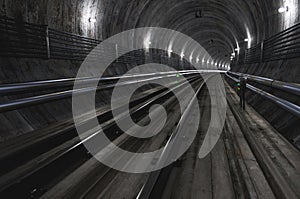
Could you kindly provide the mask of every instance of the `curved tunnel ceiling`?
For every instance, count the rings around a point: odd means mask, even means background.
[[[128,1],[124,1],[116,6],[113,10],[119,9],[124,10],[128,9],[126,17],[120,15],[116,21],[104,27],[108,27],[105,32],[107,36],[117,33],[121,31],[119,24],[122,20],[122,30],[140,27],[163,27],[179,31],[190,36],[201,44],[210,54],[213,59],[230,62],[230,56],[226,56],[236,51],[234,49],[244,49],[254,45],[264,39],[284,28],[284,16],[277,14],[278,8],[284,3],[280,0],[273,0],[272,2],[265,0],[248,1],[246,0],[241,1],[233,0],[183,0],[151,0],[142,0],[134,5]],[[197,19],[195,13],[200,10],[203,16]],[[244,42],[244,39],[250,37],[250,43]],[[135,19],[130,18],[130,14],[134,15]],[[295,22],[296,19],[289,19],[291,20]],[[213,41],[213,46],[209,41]]]
[[[197,41],[217,60],[221,62],[230,61],[228,56],[237,49],[246,49],[256,44],[262,40],[298,22],[298,0],[217,0],[121,0],[79,0],[69,1],[53,0],[49,1],[25,0],[1,0],[3,6],[0,11],[4,15],[16,18],[22,15],[23,19],[28,22],[49,24],[52,27],[66,31],[82,35],[100,39],[104,39],[128,29],[140,27],[160,27],[172,29],[183,33],[191,37]],[[278,8],[283,6],[289,6],[289,13],[278,13]],[[201,11],[202,17],[198,18],[195,15],[197,11]],[[244,39],[250,37],[250,41],[247,44]],[[96,19],[91,24],[91,19]]]

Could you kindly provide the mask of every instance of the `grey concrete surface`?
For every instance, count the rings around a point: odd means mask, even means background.
[[[294,0],[286,1],[294,6],[291,14],[281,14],[276,10],[284,4],[281,0],[257,0],[251,1],[245,0],[241,1],[233,0],[183,0],[73,0],[0,0],[0,14],[21,21],[39,24],[47,24],[53,28],[97,39],[104,39],[125,30],[140,27],[155,26],[173,29],[184,33],[194,38],[214,57],[225,62],[229,62],[230,53],[234,51],[237,41],[240,45],[240,48],[245,49],[248,45],[243,41],[250,33],[252,40],[252,46],[286,28],[291,26],[299,21],[299,14],[298,1]],[[76,75],[79,64],[69,61],[28,59],[0,58],[0,83],[6,83],[72,77]],[[1,114],[0,127],[1,134],[0,139],[6,139],[8,135],[18,135],[51,123],[71,116],[71,105],[69,100],[63,100],[59,102],[55,102],[9,113]],[[283,81],[300,82],[299,59],[293,59],[267,63],[241,66],[233,68],[234,71],[245,72],[252,74],[269,77]],[[272,115],[277,119],[284,118],[281,122],[285,123],[291,119],[277,112],[275,117],[271,110],[275,108],[267,103],[262,106],[263,112],[267,112],[266,117]],[[112,75],[126,69],[121,66],[111,71]],[[195,11],[201,11],[203,16],[199,19],[195,17]],[[260,108],[260,100],[252,103]]]

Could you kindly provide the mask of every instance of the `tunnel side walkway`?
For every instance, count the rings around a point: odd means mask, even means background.
[[[262,117],[250,106],[247,104],[245,112],[240,108],[239,101],[239,97],[231,87],[226,83],[226,90],[228,105],[230,108],[227,115],[227,120],[225,130],[225,144],[234,150],[235,158],[238,160],[239,168],[243,176],[243,184],[247,187],[247,191],[251,198],[272,198],[273,193],[276,198],[300,198],[300,152],[293,146]]]

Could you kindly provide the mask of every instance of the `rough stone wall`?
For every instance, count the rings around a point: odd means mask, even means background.
[[[288,82],[296,83],[300,83],[300,58],[296,58],[294,59],[282,60],[269,62],[253,64],[249,64],[240,66],[237,66],[233,67],[233,71],[238,72],[255,75],[257,76],[261,76],[281,81]]]
[[[247,97],[248,102],[262,115],[284,136],[300,148],[300,140],[294,143],[294,140],[298,138],[299,134],[299,124],[300,120],[291,114],[275,105],[275,104],[256,95],[251,92],[248,92]],[[288,59],[254,64],[238,65],[232,66],[233,71],[265,77],[285,82],[300,83],[300,58],[293,59]],[[297,1],[290,0],[285,2],[289,4],[289,12],[281,14],[277,11],[278,7],[285,5],[283,4],[277,5],[277,9],[274,8],[273,15],[267,19],[269,20],[266,27],[270,31],[265,38],[267,38],[299,22],[299,9]],[[263,90],[299,105],[298,99],[299,98],[288,94],[267,88],[261,87]],[[258,84],[254,86],[260,87]]]
[[[295,5],[288,14],[279,14],[277,11],[279,7],[283,5],[282,0],[264,1],[259,0],[251,1],[246,1],[226,0],[222,1],[214,0],[198,0],[200,1],[188,0],[184,1],[178,0],[121,0],[20,0],[0,0],[0,14],[28,22],[39,24],[47,24],[51,27],[61,30],[95,38],[102,39],[126,30],[137,27],[152,26],[156,26],[175,29],[183,32],[193,37],[200,42],[207,39],[207,35],[196,36],[203,31],[208,31],[212,33],[217,30],[219,34],[216,39],[225,40],[229,38],[230,42],[235,45],[236,41],[240,41],[247,37],[247,29],[252,38],[252,45],[294,24],[298,19],[298,2],[295,0],[285,0],[290,5]],[[202,10],[205,17],[200,20],[195,18],[194,12],[197,10]]]
[[[53,28],[98,39],[102,39],[102,25],[103,15],[104,9],[102,5],[102,0],[1,0],[0,3],[1,4],[0,11],[1,15],[2,15],[19,20],[36,24],[46,24]]]
[[[101,0],[0,0],[0,15],[15,19],[21,22],[28,22],[36,24],[47,24],[52,28],[97,39],[102,39],[102,24],[104,8]],[[26,133],[36,129],[39,129],[55,122],[72,118],[72,107],[71,98],[32,107],[0,114],[0,139],[6,139]],[[0,58],[0,80],[1,84],[33,81],[42,80],[75,77],[81,63],[77,62],[59,60],[27,59],[15,58]],[[119,66],[114,70],[110,70],[111,74],[121,73],[123,67]],[[3,102],[14,100],[17,96],[8,96]],[[107,97],[103,96],[100,100],[105,101]],[[19,95],[18,97],[27,97]],[[90,18],[95,20],[97,21],[90,20]]]
[[[276,129],[285,137],[292,143],[296,145],[300,150],[299,130],[299,126],[300,118],[298,118],[281,108],[276,104],[272,102],[261,97],[261,96],[250,91],[247,91],[246,95],[246,99],[249,104],[269,122]],[[258,84],[252,83],[255,86],[261,89],[274,95],[290,101],[300,106],[299,97],[294,95],[285,93],[277,90],[273,90],[268,87],[262,86]],[[228,83],[234,88],[236,88],[236,84],[228,78],[226,78]]]
[[[57,102],[53,102],[42,105],[40,105],[0,114],[0,140],[23,134],[61,120],[67,119],[72,117],[71,106],[71,99],[67,99]],[[80,65],[69,61],[46,60],[32,59],[8,58],[0,58],[0,80],[1,84],[33,81],[64,78],[76,76],[77,70]],[[30,97],[25,95],[20,95],[16,96],[12,95],[13,96],[8,96],[1,102],[5,102],[17,99],[17,97]]]
[[[61,100],[52,102],[7,112],[3,113],[0,113],[0,142],[29,132],[38,129],[45,127],[51,124],[54,124],[59,121],[64,121],[72,118],[72,102],[71,98]],[[0,58],[0,85],[11,83],[25,82],[56,79],[77,77],[76,76],[81,63],[79,62],[66,61],[62,60],[51,60],[15,58]],[[42,93],[38,91],[32,94],[26,94],[10,95],[0,99],[0,103],[10,102],[17,99],[22,98],[30,97],[34,95],[40,95],[60,91],[55,89],[50,91],[47,91]],[[126,65],[120,64],[114,64],[106,75],[116,75],[125,73],[130,68]],[[106,105],[109,101],[110,91],[102,91],[96,98],[97,105]]]
[[[0,15],[35,24],[47,24],[53,28],[97,39],[104,39],[123,31],[137,27],[156,26],[174,29],[182,32],[192,37],[198,41],[211,53],[216,55],[216,59],[223,63],[229,62],[229,57],[223,56],[233,52],[236,47],[236,43],[240,43],[240,48],[246,48],[247,44],[243,42],[247,35],[247,29],[252,38],[252,45],[286,28],[299,21],[299,10],[297,0],[286,0],[286,2],[295,5],[293,12],[287,14],[279,14],[277,10],[283,5],[283,0],[238,0],[198,0],[121,0],[0,0]],[[69,61],[7,58],[0,58],[0,83],[19,82],[70,77],[74,77],[80,64]],[[19,135],[71,116],[71,103],[68,99],[43,105],[0,115],[0,137],[6,137],[10,135]],[[299,59],[241,66],[233,68],[233,70],[268,77],[285,81],[299,82]],[[112,74],[123,73],[128,67],[120,65],[108,72]],[[196,10],[203,10],[204,17],[200,19],[195,18]],[[266,104],[263,110],[267,111],[274,108]],[[214,40],[214,45],[209,44],[210,40]]]

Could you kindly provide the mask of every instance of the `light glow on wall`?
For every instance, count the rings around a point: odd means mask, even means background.
[[[183,60],[184,55],[185,57],[184,52],[181,52],[181,56],[180,54],[181,60]]]
[[[168,56],[171,57],[171,56],[173,52],[173,51],[170,47],[168,50]]]
[[[237,53],[238,56],[240,53],[240,48],[239,43],[240,42],[236,41],[236,46],[237,46],[235,50]]]
[[[296,23],[298,16],[298,0],[283,0],[282,5],[278,10],[279,13],[283,15],[284,19],[284,29],[286,29],[292,26]]]
[[[245,43],[247,41],[248,43],[247,47],[249,48],[247,49],[251,48],[252,39],[250,31],[248,27],[246,25],[247,39],[247,40],[245,38]]]
[[[288,12],[288,6],[286,7],[282,7],[278,9],[278,12],[281,13]]]
[[[148,51],[150,47],[151,43],[152,45],[151,38],[151,33],[148,33],[145,39],[144,40],[144,48]]]
[[[97,5],[90,0],[88,1],[86,1],[82,2],[82,9],[80,10],[81,14],[80,21],[80,27],[82,34],[82,36],[93,37],[93,36],[97,37],[96,32],[97,31],[95,27],[96,27],[97,17],[99,17],[97,14],[97,9],[98,11]],[[98,19],[99,21],[99,18]]]

